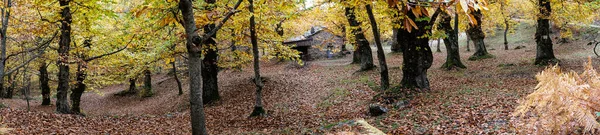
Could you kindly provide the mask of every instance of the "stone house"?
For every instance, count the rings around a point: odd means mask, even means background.
[[[288,45],[301,52],[301,59],[305,61],[309,61],[318,59],[331,58],[338,57],[340,49],[344,44],[344,38],[341,36],[333,34],[333,32],[325,27],[315,26],[311,28],[311,30],[306,32],[302,35],[289,39],[283,42],[284,45]]]

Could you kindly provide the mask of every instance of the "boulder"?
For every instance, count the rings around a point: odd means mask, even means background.
[[[369,112],[370,116],[379,116],[384,114],[388,112],[388,110],[384,107],[380,105],[376,104],[372,104],[370,105],[369,106]]]

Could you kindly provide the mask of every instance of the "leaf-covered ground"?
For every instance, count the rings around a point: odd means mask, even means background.
[[[535,55],[535,45],[532,38],[511,44],[510,50],[503,50],[501,46],[491,39],[489,52],[496,58],[474,61],[466,61],[472,52],[467,52],[461,46],[461,56],[468,69],[447,71],[439,68],[445,60],[445,53],[434,53],[434,64],[428,72],[432,90],[419,93],[403,109],[387,105],[391,112],[379,117],[369,117],[366,113],[368,105],[374,102],[373,98],[378,92],[379,74],[377,70],[355,73],[359,65],[349,65],[350,58],[316,61],[303,68],[299,68],[288,63],[264,62],[261,71],[263,76],[268,78],[265,85],[263,102],[269,113],[268,117],[248,118],[254,103],[254,86],[250,79],[253,75],[251,68],[245,68],[241,71],[226,70],[219,74],[220,101],[206,106],[207,126],[211,134],[288,134],[361,132],[361,128],[353,122],[357,119],[364,118],[368,123],[390,134],[483,134],[514,133],[513,120],[510,115],[519,100],[532,91],[536,83],[535,74],[545,68],[532,65]],[[2,99],[1,103],[9,107],[0,109],[1,122],[0,128],[10,128],[10,134],[45,134],[49,133],[70,134],[103,134],[107,133],[146,134],[189,134],[188,91],[187,82],[184,80],[184,95],[178,95],[175,81],[167,75],[154,75],[154,84],[155,96],[150,98],[128,97],[118,97],[112,95],[127,88],[126,84],[107,87],[99,90],[101,94],[90,92],[84,93],[82,107],[87,117],[57,114],[53,113],[55,106],[42,106],[38,97],[32,101],[32,111],[27,112],[25,99]],[[555,52],[564,70],[582,70],[582,64],[588,56],[593,55],[592,46],[586,46],[587,41],[574,41],[567,44],[555,45]],[[402,76],[401,69],[402,55],[388,54],[388,60],[392,84],[398,85]],[[511,48],[521,44],[527,48],[515,50]],[[598,64],[600,60],[595,58],[593,62]],[[534,34],[524,34],[530,37]]]

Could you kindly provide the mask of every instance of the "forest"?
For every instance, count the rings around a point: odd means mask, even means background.
[[[0,134],[253,134],[316,134],[339,135],[374,134],[594,134],[600,132],[600,74],[594,69],[600,66],[600,0],[218,0],[2,0],[0,8]]]

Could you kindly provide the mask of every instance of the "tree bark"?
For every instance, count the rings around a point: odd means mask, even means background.
[[[500,2],[501,10],[502,10],[501,12],[503,16],[504,20],[505,29],[504,30],[504,49],[507,50],[508,50],[508,46],[507,35],[509,28],[509,22],[510,16],[506,16],[504,13],[505,9],[505,2]]]
[[[409,32],[405,29],[401,29],[399,37],[404,37],[398,42],[404,43],[403,48],[403,67],[402,65],[403,77],[401,83],[401,87],[411,89],[430,89],[429,81],[427,77],[427,70],[431,67],[433,60],[432,50],[429,46],[428,42],[430,40],[428,36],[423,36],[431,32],[431,27],[435,21],[441,9],[438,8],[432,16],[430,21],[422,20],[417,20],[416,17],[411,10],[413,10],[416,8],[413,8],[404,13],[411,19],[414,20],[416,24],[419,29],[413,29],[412,32]]]
[[[341,43],[343,43],[340,47],[341,51],[339,52],[343,55],[341,56],[345,56],[347,51],[349,50],[346,48],[346,28],[343,24],[341,27],[343,36],[342,35],[343,39],[342,38],[343,42]]]
[[[10,9],[12,5],[11,0],[7,0],[6,6],[6,10],[5,8],[2,8],[2,27],[0,30],[0,34],[1,38],[0,50],[0,60],[2,60],[2,62],[0,62],[0,98],[4,97],[4,80],[5,70],[6,50],[7,46],[6,42],[7,38],[7,34],[8,24],[10,16]]]
[[[352,60],[351,64],[357,64],[361,63],[360,58],[360,53],[358,47],[356,45],[358,44],[354,44],[354,47],[355,45],[352,55],[353,53]]]
[[[43,99],[42,104],[43,105],[49,105],[51,104],[50,95],[50,88],[48,83],[49,81],[49,77],[47,69],[47,65],[48,66],[45,61],[40,64],[39,70],[40,74],[39,79],[40,83],[40,87]]]
[[[72,18],[70,9],[69,5],[71,0],[59,0],[60,6],[62,7],[61,16],[62,17],[61,24],[61,34],[60,38],[58,51],[59,57],[57,63],[59,67],[58,79],[57,96],[56,104],[57,108],[56,112],[66,114],[71,113],[67,97],[68,92],[69,88],[69,80],[70,82],[69,73],[69,67],[68,63],[70,46],[71,40],[71,26]]]
[[[470,34],[466,34],[466,40],[467,44],[466,42],[467,52],[470,52],[470,43],[471,39],[469,35]]]
[[[138,92],[136,84],[136,79],[134,78],[130,78],[129,80],[129,84],[130,84],[127,92],[125,93],[130,94],[137,94]]]
[[[450,24],[451,20],[451,16],[446,13],[441,13],[441,18],[439,28],[440,28],[444,31],[447,36],[447,37],[443,39],[445,44],[447,55],[446,61],[442,66],[442,68],[449,70],[453,69],[454,68],[466,68],[466,66],[461,62],[459,53],[458,42],[458,34],[456,31],[457,28],[458,30],[457,23],[454,30]],[[458,16],[455,16],[455,21],[458,22],[457,19]]]
[[[8,75],[8,79],[9,85],[6,91],[4,99],[5,98],[11,99],[13,96],[13,92],[16,84],[16,80],[15,82],[14,79],[18,73],[17,71],[14,76],[9,73]]]
[[[359,53],[358,54],[360,57],[361,69],[360,67],[359,71],[365,71],[373,69],[375,67],[373,63],[372,52],[368,41],[365,36],[360,27],[360,21],[359,23],[357,19],[356,21],[355,8],[353,7],[345,7],[345,14],[348,21],[352,29],[351,32],[352,30],[353,35],[355,35],[355,42],[357,46],[358,47],[355,47]]]
[[[484,23],[481,21],[483,16],[480,10],[476,11],[472,11],[471,13],[474,17],[477,23],[476,25],[470,24],[468,30],[467,28],[467,33],[473,42],[476,50],[474,54],[468,59],[471,60],[477,60],[482,59],[491,58],[494,56],[488,53],[484,42],[485,34],[482,30],[481,24]]]
[[[254,82],[257,88],[256,89],[256,95],[255,106],[251,114],[250,113],[250,117],[267,115],[266,114],[266,112],[263,107],[262,102],[262,89],[264,85],[262,82],[260,74],[260,66],[258,46],[257,40],[256,29],[256,24],[254,15],[253,0],[248,0],[249,2],[249,10],[252,14],[250,18],[250,25],[251,41],[253,54],[254,64],[254,71],[255,73]]]
[[[537,50],[536,54],[535,63],[533,64],[539,65],[557,64],[559,61],[555,56],[553,52],[553,45],[552,41],[550,37],[550,29],[549,18],[551,14],[551,5],[549,0],[539,0],[539,5],[540,15],[538,15],[536,33],[535,32],[535,37],[537,45]]]
[[[151,74],[150,70],[146,69],[145,71],[144,69],[144,90],[142,96],[143,97],[152,97],[154,94],[152,87],[152,83]]]
[[[180,79],[179,80],[178,75],[177,68],[175,62],[177,61],[176,57],[175,60],[171,63],[174,77],[176,81],[178,88],[178,95],[182,95],[183,94],[182,85]]]
[[[203,43],[206,53],[204,56],[202,67],[203,90],[203,104],[207,104],[216,101],[220,99],[218,88],[218,68],[217,61],[218,53],[216,49],[211,49],[211,46],[216,46],[216,41],[213,40],[216,38],[216,34],[211,37]],[[210,31],[215,28],[215,24],[209,24],[204,26],[204,31]],[[213,9],[208,8],[209,11]],[[210,4],[215,4],[213,3],[207,3]]]
[[[508,46],[507,35],[509,27],[508,21],[505,21],[505,25],[504,36],[503,34],[504,38],[504,49],[507,50],[508,50]]]
[[[387,90],[389,87],[389,77],[387,65],[384,51],[380,39],[380,35],[375,18],[372,11],[371,5],[366,5],[366,8],[369,18],[372,29],[377,47],[377,53],[378,59],[380,66],[381,87],[382,90]]]
[[[72,104],[71,109],[71,113],[76,114],[82,114],[81,111],[80,105],[81,99],[81,97],[84,92],[86,88],[86,86],[83,81],[84,81],[86,77],[86,71],[85,73],[86,65],[87,64],[82,61],[81,62],[78,62],[77,66],[78,64],[76,75],[76,86],[72,91],[71,95],[70,96]]]
[[[442,38],[439,38],[437,41],[437,48],[436,52],[441,52],[441,51],[440,47]]]
[[[24,72],[24,74],[22,75],[24,75],[23,79],[25,80],[25,84],[26,84],[25,88],[21,89],[23,90],[22,92],[25,97],[27,104],[27,110],[30,111],[30,93],[31,81],[31,77],[30,75],[26,75],[27,73],[28,72]],[[26,70],[27,70],[27,68],[23,69]]]
[[[183,19],[183,25],[185,29],[187,42],[186,41],[186,46],[188,54],[188,68],[190,87],[190,106],[192,133],[194,135],[208,135],[207,128],[206,130],[204,111],[202,100],[202,79],[201,70],[202,66],[201,53],[201,44],[196,45],[193,41],[198,39],[199,37],[198,33],[196,33],[196,25],[194,17],[193,9],[191,0],[180,0],[178,7],[181,11]]]

